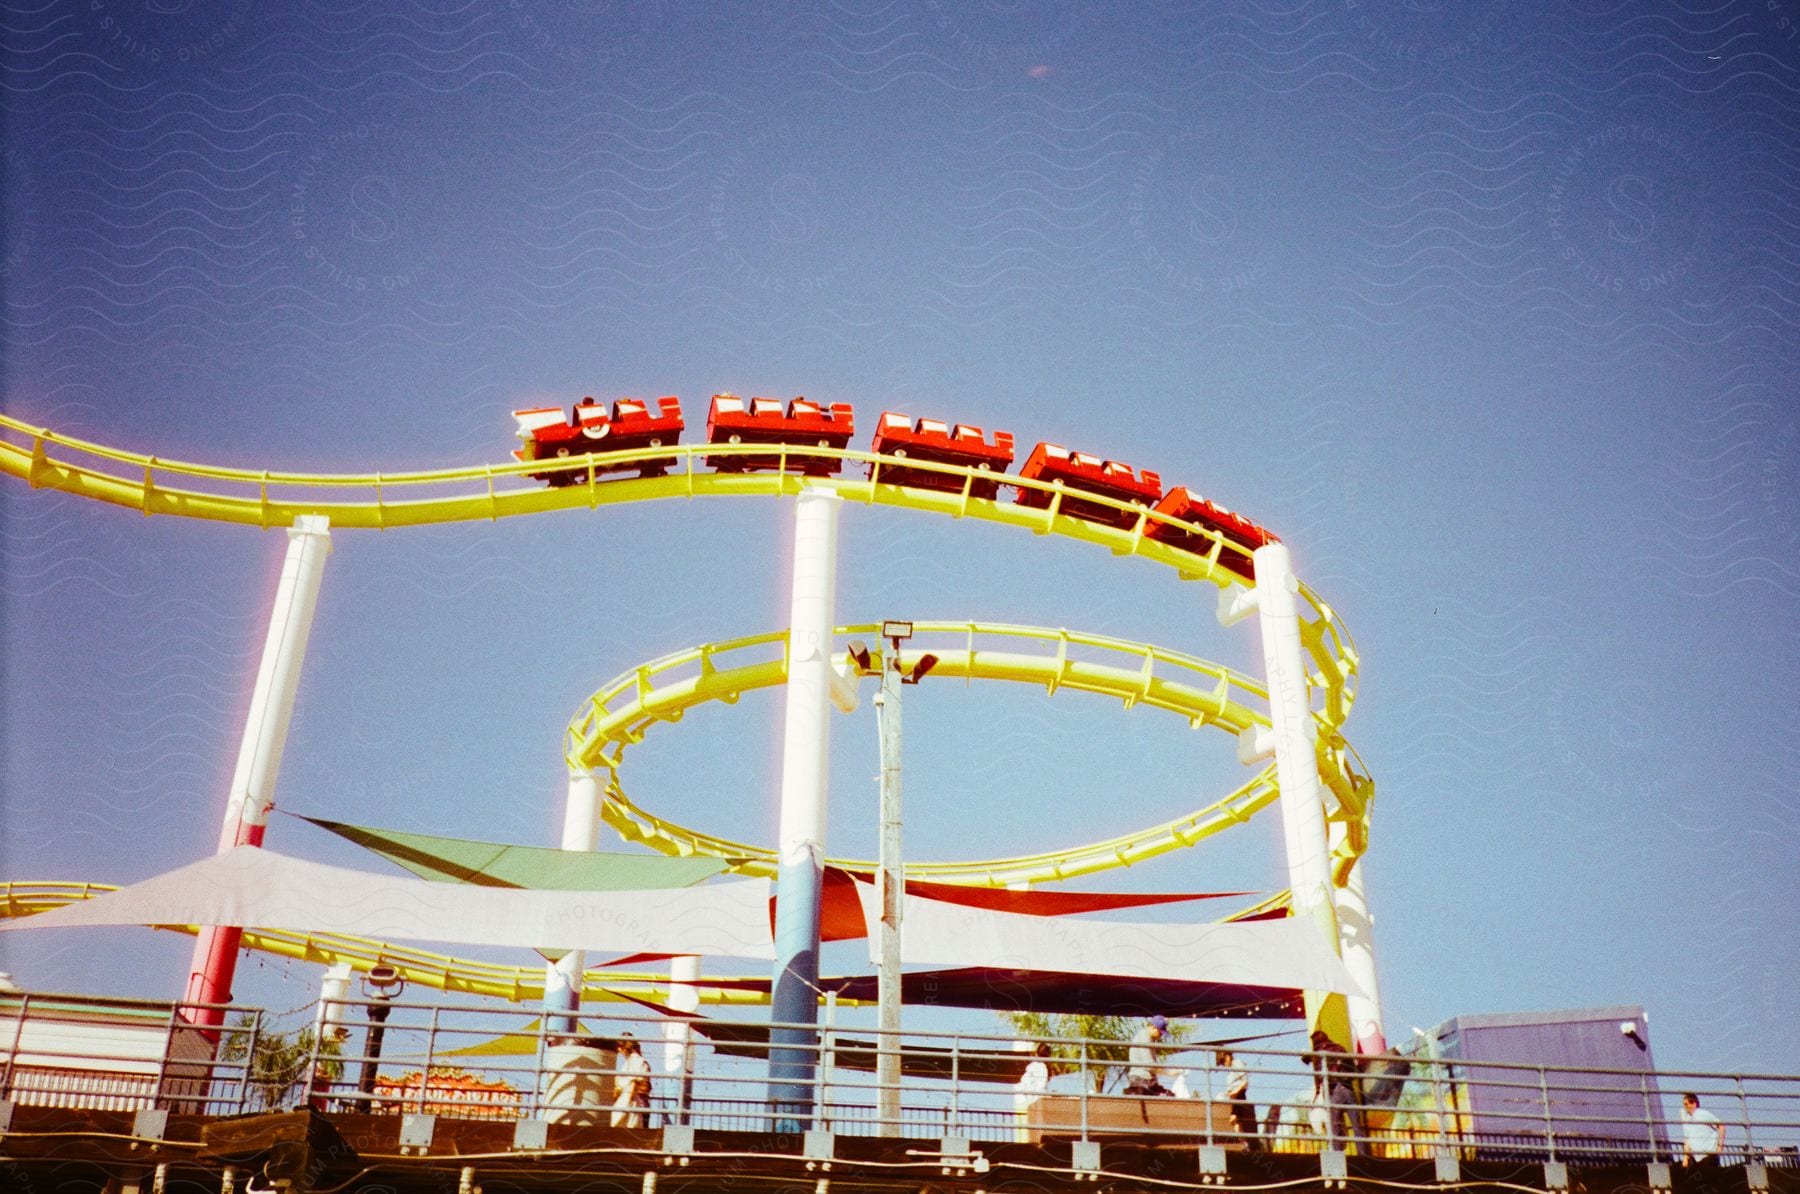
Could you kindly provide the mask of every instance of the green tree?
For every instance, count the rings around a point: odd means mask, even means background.
[[[1085,1045],[1087,1082],[1094,1093],[1103,1093],[1123,1084],[1130,1042],[1143,1023],[1143,1018],[1107,1015],[1022,1012],[1007,1014],[1006,1018],[1012,1031],[1022,1036],[1052,1040],[1052,1056],[1058,1063],[1054,1068],[1059,1072],[1081,1071]],[[1186,1028],[1172,1023],[1165,1040],[1173,1044],[1185,1038]]]
[[[223,1061],[241,1063],[250,1052],[247,1085],[254,1104],[262,1111],[274,1111],[290,1107],[310,1077],[309,1065],[314,1051],[314,1031],[310,1025],[288,1034],[265,1032],[256,1035],[251,1046],[255,1016],[245,1013],[229,1029],[220,1055]],[[333,1081],[342,1074],[343,1063],[336,1059],[342,1048],[342,1038],[329,1034],[318,1047],[320,1077]]]

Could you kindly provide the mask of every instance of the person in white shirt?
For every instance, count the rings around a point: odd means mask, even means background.
[[[1234,1127],[1250,1151],[1259,1151],[1261,1142],[1257,1134],[1257,1122],[1254,1106],[1247,1099],[1249,1076],[1244,1066],[1229,1049],[1215,1052],[1214,1064],[1226,1072],[1226,1083],[1223,1092]]]
[[[1127,1054],[1127,1095],[1169,1096],[1173,1093],[1159,1081],[1163,1050],[1154,1047],[1167,1036],[1167,1018],[1156,1014],[1134,1035]]]
[[[1048,1059],[1052,1053],[1048,1043],[1039,1042],[1033,1049],[1033,1059],[1027,1066],[1015,1086],[1015,1107],[1018,1120],[1016,1139],[1020,1142],[1029,1142],[1028,1113],[1031,1106],[1047,1091],[1050,1078]]]
[[[612,1127],[643,1128],[645,1121],[644,1112],[648,1109],[651,1089],[651,1068],[631,1034],[627,1033],[622,1035],[618,1043],[615,1082],[616,1095],[610,1123]]]
[[[1682,1102],[1683,1166],[1717,1166],[1724,1142],[1725,1128],[1716,1116],[1701,1108],[1698,1096],[1693,1093],[1685,1093]]]

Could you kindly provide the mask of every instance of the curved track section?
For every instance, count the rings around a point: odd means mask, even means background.
[[[1267,703],[1266,687],[1249,677],[1196,657],[1143,643],[1049,628],[979,623],[915,622],[906,660],[928,653],[938,656],[929,679],[1002,680],[1092,693],[1174,713],[1196,728],[1212,724],[1232,735],[1269,723],[1267,711],[1244,702]],[[653,814],[629,799],[619,776],[626,752],[659,723],[678,722],[690,708],[713,700],[734,703],[743,693],[787,682],[786,633],[773,632],[701,646],[661,657],[618,676],[593,694],[565,732],[565,759],[571,767],[604,772],[602,815],[623,837],[669,854],[729,858],[742,873],[773,876],[778,868],[775,850],[709,835]],[[918,879],[999,887],[1055,881],[1129,865],[1196,843],[1246,820],[1278,799],[1279,790],[1272,761],[1251,780],[1218,801],[1185,816],[1102,841],[1051,852],[1002,859],[908,864],[908,874]],[[1372,785],[1337,728],[1315,713],[1320,773],[1335,800],[1327,815],[1348,827],[1335,867],[1341,879],[1366,847]],[[880,641],[878,624],[838,627],[836,635]],[[829,859],[828,864],[865,872],[876,868],[869,860]]]
[[[473,521],[640,501],[707,496],[792,496],[809,487],[826,488],[860,504],[894,506],[958,518],[971,517],[1096,544],[1118,555],[1139,557],[1175,570],[1183,580],[1208,580],[1223,589],[1245,581],[1217,563],[1223,542],[1215,530],[1093,494],[1081,494],[1083,504],[1114,507],[1136,518],[1130,529],[1117,529],[1060,513],[1065,487],[971,468],[851,450],[792,445],[724,444],[674,445],[569,458],[389,474],[332,475],[224,468],[133,453],[68,436],[0,414],[0,470],[39,488],[55,489],[155,515],[188,517],[268,528],[289,525],[302,514],[324,515],[335,529],[382,529]],[[1302,619],[1303,642],[1314,668],[1310,678],[1318,714],[1331,729],[1342,725],[1353,701],[1359,660],[1355,647],[1330,606],[1303,584],[1299,592],[1311,615]],[[706,458],[775,454],[784,470],[789,461],[834,460],[868,465],[869,478],[809,477],[784,471],[731,473],[705,471]],[[882,482],[882,467],[933,471],[962,480],[961,492],[928,490]],[[976,482],[1045,492],[1050,499],[1044,508],[972,496]],[[1200,536],[1213,546],[1202,555],[1147,538],[1146,531],[1157,522]],[[602,479],[602,470],[651,460],[674,461],[663,476]],[[575,481],[553,487],[531,480],[533,473],[562,472]]]

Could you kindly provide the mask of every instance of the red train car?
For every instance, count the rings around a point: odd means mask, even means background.
[[[1225,540],[1219,555],[1220,564],[1248,580],[1255,580],[1251,553],[1257,548],[1279,541],[1278,537],[1259,525],[1190,491],[1185,487],[1178,486],[1170,490],[1155,507],[1157,512],[1214,530]],[[1151,523],[1145,537],[1201,554],[1210,553],[1212,540],[1165,523]]]
[[[950,426],[939,420],[920,417],[915,424],[906,415],[888,411],[880,416],[871,447],[878,454],[963,466],[1002,475],[1013,461],[1014,437],[1009,431],[996,431],[990,444],[979,427],[961,424]],[[869,475],[887,483],[934,490],[961,492],[964,486],[963,476],[895,465],[870,463]],[[972,496],[989,499],[997,497],[999,480],[976,479],[969,485]]]
[[[665,396],[658,399],[656,413],[651,413],[648,402],[633,398],[618,399],[609,407],[591,397],[583,397],[565,420],[561,407],[514,410],[522,446],[512,453],[520,461],[559,459],[579,455],[677,444],[685,426],[677,397]],[[599,473],[637,470],[640,476],[663,475],[674,462],[673,456],[599,467]],[[554,485],[568,485],[586,478],[586,469],[572,469],[530,475]]]
[[[1140,475],[1132,466],[1040,442],[1018,473],[1021,478],[1043,481],[1061,481],[1066,490],[1090,492],[1142,507],[1153,506],[1162,495],[1160,474],[1145,469]],[[1127,530],[1136,524],[1138,514],[1068,497],[1066,493],[1059,507],[1061,514]],[[1053,496],[1050,492],[1020,487],[1017,497],[1019,504],[1040,508],[1048,507]]]
[[[854,433],[854,411],[850,404],[838,403],[824,405],[796,396],[784,412],[780,400],[758,396],[747,400],[730,394],[714,395],[708,417],[707,438],[708,444],[777,444],[845,448]],[[745,472],[781,468],[783,460],[778,454],[707,455],[704,463],[721,472]],[[796,456],[785,461],[787,470],[815,476],[835,475],[842,469],[843,460]]]

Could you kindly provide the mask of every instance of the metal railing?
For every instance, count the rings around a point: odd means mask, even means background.
[[[1680,1073],[1542,1066],[1390,1055],[1364,1059],[1334,1094],[1320,1092],[1310,1052],[1237,1048],[1238,1065],[1251,1084],[1237,1108],[1223,1096],[1233,1076],[1207,1048],[1167,1047],[1157,1057],[1157,1078],[1174,1096],[1126,1095],[1124,1043],[1054,1040],[1050,1088],[1034,1098],[1014,1088],[1036,1040],[984,1033],[904,1033],[900,1114],[884,1120],[877,1112],[880,1089],[867,1065],[881,1050],[870,1031],[818,1026],[810,1105],[800,1114],[767,1103],[766,1048],[746,1021],[694,1019],[690,1045],[664,1040],[666,1018],[612,1014],[584,1017],[580,1033],[606,1045],[627,1031],[640,1042],[653,1071],[648,1103],[635,1109],[644,1128],[683,1123],[706,1129],[785,1133],[804,1125],[847,1135],[954,1136],[986,1141],[1132,1137],[1284,1152],[1315,1152],[1331,1148],[1384,1157],[1528,1158],[1583,1163],[1681,1159],[1680,1095],[1692,1091],[1727,1128],[1721,1163],[1800,1164],[1800,1076]],[[314,1084],[314,1105],[333,1110],[543,1119],[604,1125],[610,1122],[620,1069],[603,1047],[578,1107],[558,1094],[558,1037],[542,1029],[518,1030],[525,1013],[390,1002],[383,1057],[372,1059],[345,1040],[335,1076]],[[349,1000],[327,1017],[354,1026],[378,1000]],[[380,1066],[383,1078],[358,1085],[366,1065]]]
[[[1650,1071],[1528,1065],[1403,1055],[1358,1059],[1360,1072],[1337,1076],[1321,1093],[1312,1053],[1237,1047],[1235,1071],[1208,1047],[1158,1046],[1153,1080],[1171,1096],[1125,1094],[1128,1062],[1123,1042],[1052,1040],[1048,1089],[1035,1095],[1016,1088],[1036,1040],[981,1033],[904,1033],[895,1045],[879,1046],[873,1031],[809,1024],[815,1067],[805,1108],[768,1103],[766,1023],[696,1018],[684,1045],[676,1022],[659,1016],[583,1015],[573,1034],[546,1030],[526,1010],[350,998],[324,1007],[310,1052],[294,1056],[293,1037],[278,1038],[291,1062],[285,1074],[255,1062],[267,1032],[262,1015],[237,1009],[221,1028],[197,1027],[189,1005],[95,1000],[22,995],[0,999],[0,1099],[26,1104],[130,1110],[149,1106],[219,1116],[300,1104],[328,1113],[545,1121],[557,1125],[657,1128],[681,1123],[699,1129],[789,1135],[802,1126],[846,1135],[982,1141],[1133,1140],[1295,1153],[1338,1149],[1376,1157],[1563,1161],[1570,1164],[1676,1161],[1684,1154],[1680,1096],[1692,1092],[1725,1129],[1719,1163],[1800,1167],[1800,1076]],[[619,1105],[620,1078],[628,1075],[609,1047],[628,1032],[639,1042],[650,1068],[648,1096]],[[897,1046],[901,1055],[900,1112],[883,1119],[872,1065],[878,1055]],[[83,1025],[124,1026],[137,1034],[126,1048]],[[1238,1070],[1248,1079],[1248,1093],[1235,1103],[1224,1096]]]
[[[20,992],[0,995],[0,1100],[18,1105],[120,1111],[161,1108],[203,1115],[239,1114],[245,1109],[253,1089],[252,1061],[264,1025],[260,1011],[211,1004]],[[229,1012],[236,1021],[209,1026],[203,1020]]]

